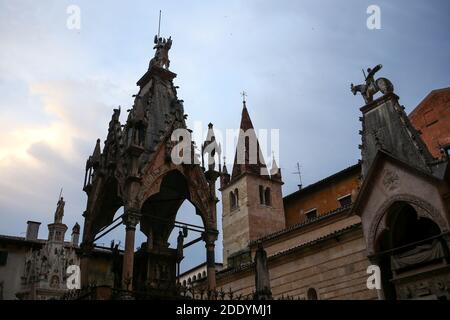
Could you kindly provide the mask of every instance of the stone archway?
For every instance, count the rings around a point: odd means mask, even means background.
[[[434,289],[436,279],[434,274],[430,275],[428,269],[435,268],[439,277],[446,274],[440,268],[448,261],[449,253],[448,246],[443,236],[446,225],[439,225],[439,218],[436,219],[438,212],[429,211],[430,206],[424,202],[419,202],[415,199],[401,197],[397,197],[382,207],[382,215],[377,215],[378,229],[372,228],[372,253],[369,257],[372,262],[380,267],[382,284],[382,297],[386,299],[407,299],[425,296],[447,296],[448,292]]]
[[[175,165],[171,162],[164,161],[158,165],[156,169],[151,167],[154,163],[149,164],[149,168],[140,179],[140,184],[134,199],[134,208],[128,208],[128,212],[123,219],[126,226],[126,240],[122,278],[124,282],[124,287],[129,291],[133,289],[143,290],[145,282],[145,290],[150,287],[151,291],[155,292],[154,287],[162,288],[166,291],[174,291],[176,282],[175,275],[176,266],[179,260],[179,250],[168,248],[168,238],[175,225],[175,218],[182,203],[187,200],[194,206],[203,223],[204,231],[202,235],[206,248],[208,279],[208,289],[215,290],[215,243],[218,233],[216,226],[216,201],[215,192],[205,178],[199,166]],[[134,249],[135,227],[139,222],[141,230],[147,237],[147,244],[141,247],[135,254]],[[131,217],[129,221],[126,216]],[[130,284],[135,282],[136,286]],[[158,157],[155,158],[157,164]]]
[[[376,250],[376,241],[379,236],[386,228],[386,215],[389,209],[397,202],[402,202],[410,204],[416,211],[419,216],[422,217],[427,218],[433,221],[438,225],[442,232],[449,231],[448,225],[444,218],[436,208],[428,202],[416,196],[405,194],[401,194],[392,196],[379,207],[374,216],[367,237],[367,249],[369,256],[374,254]]]
[[[141,208],[147,200],[160,192],[163,180],[169,175],[175,172],[184,177],[188,194],[183,196],[190,201],[194,206],[202,219],[205,229],[214,231],[217,227],[216,214],[216,200],[211,194],[211,189],[202,172],[200,166],[195,166],[191,167],[187,166],[177,166],[171,163],[165,163],[156,169],[150,168],[142,178],[142,188],[137,196],[138,202],[138,206]]]

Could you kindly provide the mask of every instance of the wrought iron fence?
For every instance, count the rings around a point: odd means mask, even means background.
[[[217,290],[210,290],[200,287],[201,288],[182,286],[178,286],[174,292],[164,292],[162,295],[163,290],[156,289],[143,291],[130,291],[108,287],[91,285],[80,290],[70,290],[61,297],[61,300],[94,300],[99,299],[99,289],[105,289],[108,293],[102,296],[113,300],[125,299],[146,300],[162,299],[175,300],[181,299],[184,300],[218,300],[222,301],[229,300],[258,300],[254,291],[250,293],[246,294],[240,292],[232,291],[230,287],[229,291],[221,288]],[[306,300],[302,297],[285,294],[282,295],[270,300]]]

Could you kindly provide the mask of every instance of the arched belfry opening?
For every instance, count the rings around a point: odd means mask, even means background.
[[[183,256],[183,248],[201,241],[205,242],[207,270],[207,290],[215,290],[215,243],[217,239],[216,198],[215,182],[221,174],[221,165],[216,166],[215,158],[220,159],[220,146],[216,143],[212,123],[200,154],[196,152],[195,144],[191,139],[191,131],[186,126],[183,101],[178,99],[173,80],[177,75],[168,69],[169,63],[168,54],[173,40],[155,37],[155,57],[151,60],[149,69],[137,83],[140,89],[135,98],[133,106],[128,112],[126,123],[122,125],[119,119],[122,108],[114,109],[103,149],[98,138],[93,154],[87,159],[84,189],[88,197],[83,234],[81,268],[82,287],[107,285],[121,298],[169,298],[178,295],[177,275],[181,260],[190,258]],[[121,248],[111,245],[112,255],[98,253],[98,241],[111,231],[120,228],[125,231]],[[188,201],[194,206],[196,213],[201,217],[202,225],[195,225],[185,221],[177,221],[177,213],[184,201]],[[170,247],[169,238],[175,227],[180,230],[175,248]],[[195,233],[199,236],[188,244],[184,241],[188,232]],[[98,273],[111,274],[112,281],[98,278]],[[143,234],[144,243],[136,243],[136,237]],[[117,216],[117,210],[123,206],[123,213]]]
[[[392,204],[388,209],[384,218],[385,228],[379,232],[376,243],[376,252],[372,260],[377,261],[380,268],[383,299],[400,299],[427,298],[446,299],[447,295],[443,289],[440,296],[429,286],[435,286],[428,276],[434,277],[430,270],[437,271],[441,268],[446,266],[449,260],[448,246],[438,225],[429,217],[421,216],[417,210],[421,210],[408,202],[399,201]]]

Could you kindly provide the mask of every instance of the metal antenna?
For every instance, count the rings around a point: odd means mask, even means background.
[[[301,167],[298,161],[297,163],[297,171],[295,172],[293,172],[293,174],[297,174],[299,177],[300,184],[298,185],[299,189],[302,189],[302,182],[301,171]]]
[[[159,17],[158,32],[158,40],[160,36],[160,32],[161,18],[161,9],[159,12]]]

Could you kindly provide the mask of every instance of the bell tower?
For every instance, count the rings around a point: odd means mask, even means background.
[[[245,95],[244,97],[239,136],[231,177],[229,176],[225,163],[222,172],[221,181],[222,205],[223,242],[223,259],[225,267],[236,267],[243,263],[250,262],[251,258],[248,246],[249,242],[279,230],[285,228],[285,220],[281,186],[283,184],[280,170],[274,159],[269,173],[261,152],[258,140],[246,106]]]

